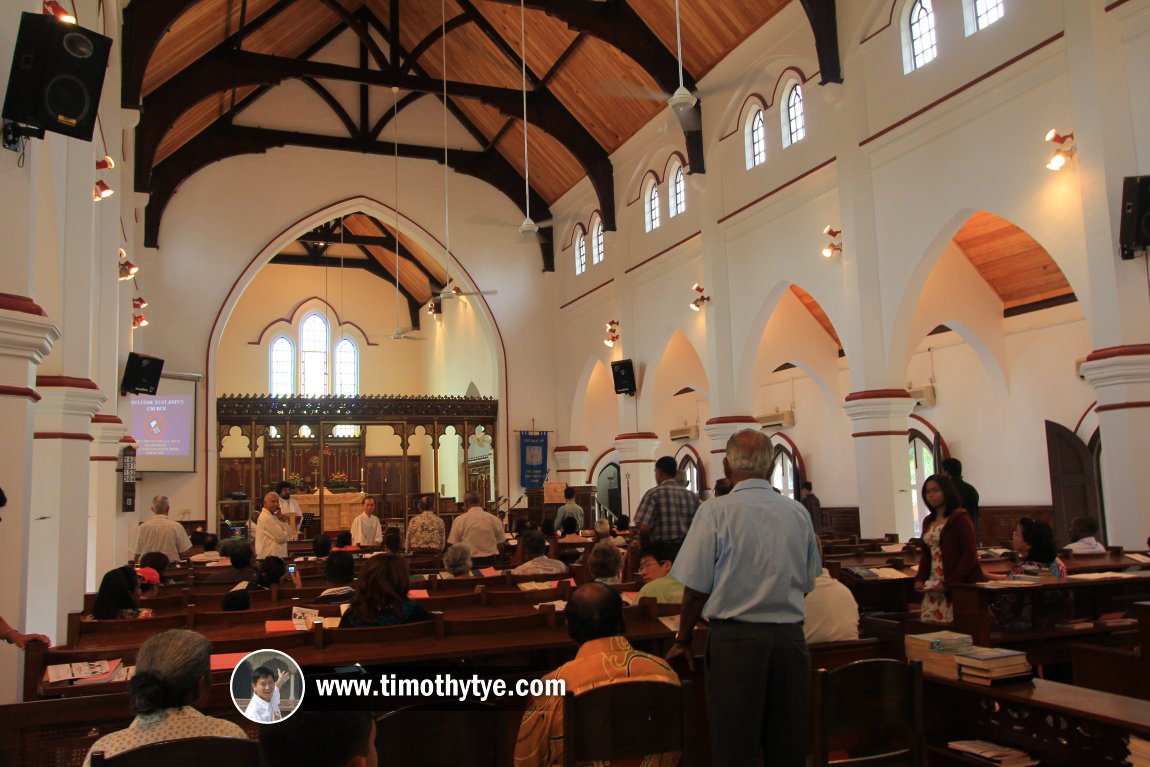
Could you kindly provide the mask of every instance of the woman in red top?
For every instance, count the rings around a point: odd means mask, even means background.
[[[960,506],[961,500],[951,479],[941,475],[931,475],[924,483],[922,490],[923,501],[932,512],[924,519],[922,531],[923,551],[916,578],[915,588],[923,592],[921,619],[925,621],[940,623],[952,623],[953,612],[949,597],[949,587],[956,583],[970,583],[986,580],[979,566],[975,529],[969,515]]]

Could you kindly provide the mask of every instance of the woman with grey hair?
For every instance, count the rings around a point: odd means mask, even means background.
[[[597,583],[614,584],[620,583],[619,574],[622,564],[622,555],[616,545],[609,539],[604,539],[595,544],[588,557],[588,570]]]
[[[92,753],[100,751],[107,757],[135,748],[160,741],[197,737],[226,737],[247,738],[246,733],[237,725],[228,721],[205,716],[195,709],[192,704],[206,704],[210,687],[210,666],[211,644],[203,635],[187,630],[173,629],[154,636],[145,641],[138,652],[134,675],[129,684],[131,704],[137,716],[127,728],[104,736],[93,744],[84,760],[84,767],[89,767]]]
[[[472,558],[470,546],[458,542],[449,547],[444,556],[443,561],[445,569],[439,573],[439,578],[446,578],[476,576],[482,576],[481,570],[472,567]]]

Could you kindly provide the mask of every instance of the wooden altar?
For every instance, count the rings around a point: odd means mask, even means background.
[[[294,481],[301,510],[316,512],[323,530],[346,529],[367,494],[375,496],[380,519],[409,519],[420,496],[460,498],[473,489],[489,502],[496,500],[497,477],[494,450],[498,402],[488,397],[403,397],[373,396],[275,397],[263,395],[227,395],[217,398],[218,499],[245,496],[257,510],[264,495],[283,480]],[[337,491],[317,493],[320,488]]]

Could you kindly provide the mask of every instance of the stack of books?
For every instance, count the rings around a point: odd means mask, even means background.
[[[919,660],[923,662],[923,671],[929,675],[958,680],[959,674],[955,655],[973,647],[973,641],[970,635],[944,630],[925,634],[907,635],[904,639],[905,652],[908,660]]]
[[[1033,674],[1025,652],[1003,648],[991,648],[972,646],[955,654],[960,680],[986,686],[1017,682],[1031,679]]]
[[[1127,761],[1131,767],[1150,767],[1150,740],[1145,739],[1131,734],[1129,738],[1128,756]]]
[[[1005,747],[991,742],[978,740],[965,740],[963,741],[952,741],[947,744],[949,748],[963,753],[972,755],[989,763],[1003,767],[1030,767],[1040,764],[1039,760],[1034,759],[1027,752],[1017,749]]]

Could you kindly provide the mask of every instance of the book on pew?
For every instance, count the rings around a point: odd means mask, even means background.
[[[1026,663],[1027,656],[1025,652],[1006,648],[972,646],[958,653],[956,657],[959,666],[983,669],[994,669],[1015,666]]]
[[[987,761],[987,762],[1005,767],[1029,767],[1041,763],[1028,753],[1024,751],[999,745],[988,741],[976,740],[967,740],[963,741],[952,741],[947,744],[949,748]]]
[[[1095,628],[1094,623],[1091,619],[1085,618],[1076,618],[1065,621],[1056,623],[1055,628],[1060,630],[1079,631],[1093,630]]]
[[[66,683],[76,685],[105,683],[116,680],[117,672],[121,670],[123,664],[122,659],[114,659],[51,665],[45,670],[45,679],[50,684]]]
[[[863,566],[849,566],[842,568],[846,571],[857,577],[865,579],[876,579],[880,577],[878,573],[874,572],[871,568]]]
[[[1150,564],[1150,556],[1142,554],[1134,553],[1126,553],[1125,556],[1137,562],[1144,564]]]
[[[959,667],[959,680],[969,683],[984,686],[995,686],[1029,681],[1034,678],[1033,672],[1029,664],[1024,664],[1008,670],[999,670],[991,671]]]
[[[1150,767],[1150,740],[1131,734],[1129,737],[1127,762],[1133,767]]]
[[[956,648],[968,648],[973,647],[972,635],[946,630],[905,636],[904,643],[908,655],[911,651],[920,652],[928,652],[932,650]]]

